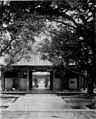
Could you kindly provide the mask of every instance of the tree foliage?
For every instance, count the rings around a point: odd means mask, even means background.
[[[89,92],[93,92],[93,87],[94,83],[96,80],[96,58],[96,50],[95,31],[95,2],[90,0],[84,0],[86,1],[79,0],[81,1],[76,0],[72,1],[68,0],[69,1],[65,1],[57,2],[59,1],[54,2],[53,7],[54,5],[53,14],[49,13],[51,14],[49,19],[50,21],[54,21],[58,23],[60,23],[65,26],[62,28],[69,27],[71,31],[67,31],[67,33],[63,30],[61,33],[57,31],[55,34],[55,36],[52,40],[52,41],[51,45],[45,45],[45,50],[42,52],[46,51],[46,55],[44,55],[53,61],[60,63],[60,61],[67,59],[65,58],[75,61],[81,70],[82,73],[84,74],[87,81],[88,85]],[[72,31],[74,32],[71,37],[71,35],[70,32]],[[87,72],[87,77],[85,74],[86,70]],[[66,33],[67,35],[67,37],[65,39]],[[73,37],[74,35],[75,32],[75,37]],[[62,44],[62,40],[63,38],[63,42]],[[49,50],[49,51],[46,50],[50,49]],[[75,44],[74,42],[75,39]],[[53,30],[52,28],[51,30]],[[62,35],[63,33],[63,37]],[[63,45],[63,49],[62,47]],[[69,32],[69,35],[68,33]]]
[[[52,43],[51,48],[46,44],[48,48],[51,53],[50,57],[52,57],[51,60],[54,56],[60,62],[60,58],[64,60],[65,58],[75,60],[83,71],[87,70],[88,76],[88,81],[91,82],[89,87],[93,87],[93,80],[96,79],[95,70],[96,72],[96,48],[95,29],[95,0],[73,0],[49,1],[45,0],[47,1],[23,1],[25,2],[20,1],[16,1],[0,2],[0,21],[1,27],[0,25],[0,30],[5,29],[3,26],[4,24],[7,26],[6,28],[8,32],[10,32],[12,39],[14,39],[13,36],[19,36],[15,34],[18,33],[16,32],[20,33],[19,30],[23,28],[20,24],[16,26],[19,26],[17,27],[13,27],[14,23],[14,21],[25,21],[28,23],[27,20],[29,14],[35,14],[41,16],[43,16],[43,20],[58,23],[61,31],[57,31],[50,26],[49,30],[53,31],[54,30],[56,31]],[[31,20],[37,22],[32,23],[31,27],[32,29],[32,25],[36,27],[33,27],[32,31],[36,31],[40,28],[41,30],[42,23],[46,23],[38,18],[41,18],[39,17],[38,16],[36,21],[36,17],[35,17]],[[92,92],[94,88],[90,88],[90,92]],[[8,47],[7,49],[10,47],[5,45],[5,49]],[[39,25],[38,23],[38,19],[40,20]],[[11,39],[9,43],[11,43]],[[52,49],[52,51],[51,52],[50,49]],[[58,48],[58,50],[55,49]],[[66,30],[63,29],[68,29]],[[25,32],[24,35],[26,34]],[[61,56],[62,54],[62,58],[61,57]]]
[[[13,63],[20,60],[25,54],[28,55],[28,51],[32,51],[32,47],[34,42],[35,42],[34,37],[35,36],[39,34],[43,29],[41,28],[45,25],[43,25],[43,20],[42,16],[40,16],[34,13],[35,14],[30,14],[27,12],[26,14],[26,12],[20,16],[18,16],[16,15],[22,12],[15,9],[14,8],[16,7],[12,7],[11,2],[6,2],[2,1],[0,5],[1,5],[1,10],[0,10],[2,15],[1,15],[0,19],[1,23],[0,28],[0,57],[5,57],[5,60],[7,64]],[[17,1],[16,4],[18,3]]]

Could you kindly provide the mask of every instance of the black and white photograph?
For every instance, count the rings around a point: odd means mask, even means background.
[[[96,4],[95,0],[16,0],[0,0],[0,119],[96,119]]]

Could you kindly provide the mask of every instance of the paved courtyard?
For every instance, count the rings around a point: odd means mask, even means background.
[[[95,115],[93,116],[92,117],[92,113],[96,114],[94,113],[96,112],[89,109],[72,109],[61,97],[54,94],[25,94],[27,95],[23,95],[18,98],[14,103],[11,103],[9,107],[5,109],[2,109],[0,113],[1,113],[1,115],[0,119],[72,119],[70,118],[77,119],[94,119],[96,118]]]

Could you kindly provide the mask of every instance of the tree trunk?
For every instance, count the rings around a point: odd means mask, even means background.
[[[88,92],[87,90],[88,94],[93,94],[93,82],[91,81],[92,82],[88,83]]]
[[[94,84],[94,71],[91,69],[94,69],[90,67],[90,68],[88,72],[88,92],[89,94],[93,94]]]

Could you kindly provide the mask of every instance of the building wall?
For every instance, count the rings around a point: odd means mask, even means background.
[[[29,71],[25,70],[20,70],[22,71],[18,70],[13,70],[9,71],[6,71],[4,74],[2,71],[2,81],[4,89],[2,88],[4,90],[5,89],[6,90],[27,90],[27,81],[29,81],[29,79],[27,73]]]
[[[18,78],[17,76],[17,78],[13,76],[12,78],[6,77],[4,79],[4,74],[2,70],[2,74],[1,77],[2,75],[2,80],[1,85],[2,83],[2,88],[3,90],[5,85],[5,90],[29,90],[29,71],[28,69],[24,70],[26,69],[19,70],[21,69],[18,70],[22,72],[20,73],[19,71],[20,75],[19,73],[20,77]],[[64,77],[63,81],[65,82],[62,83],[63,85],[63,89],[77,89],[82,87],[82,83],[80,78],[78,79],[77,77],[73,77],[72,79],[71,74],[69,78],[68,76],[66,80]],[[53,90],[60,90],[61,87],[61,78],[60,77],[56,77],[54,71],[53,73]],[[50,79],[50,75],[46,76],[48,75],[44,76],[34,76],[36,75],[32,76],[33,80],[35,78],[46,78]],[[68,75],[69,77],[69,72]],[[26,74],[27,72],[27,76]],[[24,77],[23,75],[24,73]],[[79,81],[79,85],[78,83]],[[68,86],[65,86],[66,85]]]
[[[55,76],[56,72],[55,74],[55,70],[53,73],[53,90],[60,90],[60,78]]]
[[[13,84],[13,79],[11,78],[5,78],[5,90],[12,90]]]
[[[53,85],[54,89],[58,90],[62,90],[66,89],[75,90],[73,89],[78,90],[82,88],[82,79],[81,81],[82,77],[77,75],[76,75],[72,73],[72,74],[68,72],[66,73],[65,73],[64,77],[59,77],[59,75],[57,79],[57,76],[56,78],[57,74],[56,75],[55,77],[55,72],[54,74],[54,78]],[[61,76],[61,75],[60,74],[60,76]]]
[[[69,78],[69,89],[77,89],[77,78]]]
[[[5,90],[26,90],[27,88],[27,78],[5,78]]]
[[[60,78],[54,78],[53,83],[53,90],[59,90],[60,88]]]
[[[19,81],[19,89],[22,90],[26,90],[27,88],[27,78],[20,78]]]

